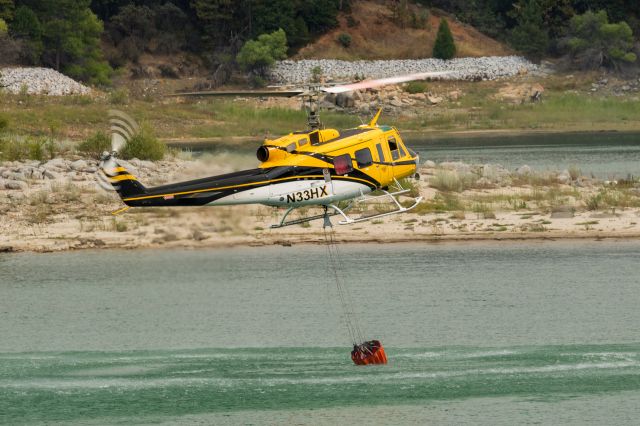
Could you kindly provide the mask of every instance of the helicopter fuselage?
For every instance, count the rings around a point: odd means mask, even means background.
[[[126,204],[133,207],[256,204],[292,207],[311,205],[327,205],[343,200],[355,198],[379,189],[385,189],[396,180],[413,175],[416,171],[418,156],[405,147],[397,130],[391,126],[366,126],[340,131],[329,129],[292,133],[274,140],[265,140],[256,155],[261,162],[258,168],[233,173],[149,188],[142,186],[126,169],[116,164],[102,168]]]

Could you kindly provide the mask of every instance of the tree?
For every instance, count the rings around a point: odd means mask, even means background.
[[[454,40],[447,21],[445,18],[441,18],[439,27],[433,49],[433,57],[446,60],[452,59],[456,53],[456,48]]]
[[[568,36],[562,41],[562,46],[567,53],[573,65],[582,68],[593,69],[601,67],[606,67],[618,70],[624,65],[636,62],[637,58],[633,50],[633,32],[627,23],[623,21],[615,24],[609,22],[607,12],[602,10],[596,13],[589,11],[581,15],[574,16],[570,22]]]
[[[20,0],[22,6],[17,9],[13,27],[18,19],[18,12],[22,13],[19,31],[32,43],[41,43],[42,51],[39,60],[43,65],[50,66],[73,77],[97,84],[108,84],[111,69],[103,59],[100,43],[100,38],[103,31],[103,24],[89,8],[90,0]],[[39,21],[40,35],[30,25],[37,25]]]
[[[256,73],[259,75],[264,76],[269,67],[273,65],[276,60],[286,59],[287,49],[287,40],[285,32],[281,29],[270,34],[262,34],[255,40],[247,41],[240,51],[236,58],[237,62],[244,70]]]
[[[9,21],[13,18],[13,14],[15,5],[14,4],[14,0],[0,0],[0,19],[4,20],[5,21]]]
[[[42,39],[42,35],[43,31],[41,23],[34,11],[25,6],[21,6],[16,9],[13,22],[10,28],[11,35],[17,40],[22,42],[21,57],[23,61],[31,65],[36,65],[40,63],[40,57],[44,49],[44,45]]]
[[[549,45],[549,36],[544,24],[543,11],[540,0],[526,0],[515,5],[518,6],[514,14],[517,20],[517,25],[511,32],[509,39],[510,43],[514,48],[527,56],[535,59],[539,59],[547,52]]]
[[[217,45],[220,40],[230,39],[231,34],[239,30],[238,26],[239,22],[234,15],[236,11],[241,8],[238,6],[245,6],[243,0],[236,3],[232,0],[191,0],[191,6],[194,10],[204,34],[205,43],[209,45]],[[252,10],[250,8],[243,10]]]

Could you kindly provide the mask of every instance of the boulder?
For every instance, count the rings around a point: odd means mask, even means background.
[[[4,188],[10,190],[20,190],[24,191],[27,190],[28,186],[26,182],[22,181],[12,180],[8,180],[4,182]]]
[[[60,174],[54,171],[48,170],[44,170],[43,174],[44,178],[52,180],[57,179],[58,179],[62,176]]]
[[[471,166],[468,164],[461,162],[442,162],[438,165],[442,168],[447,170],[451,170],[455,171],[460,174],[467,174],[471,173]]]
[[[80,171],[88,167],[87,161],[79,159],[81,160],[79,160],[73,161],[70,165],[71,169],[76,171]]]
[[[532,169],[528,165],[525,165],[521,166],[516,169],[516,173],[521,176],[527,176],[531,174],[532,173]]]
[[[24,173],[20,172],[12,172],[7,175],[8,176],[3,176],[10,180],[19,181],[25,181],[28,179],[27,178]]]
[[[61,158],[55,158],[46,162],[42,167],[48,170],[67,170],[69,169],[69,165],[67,161]]]
[[[443,100],[443,98],[438,96],[432,95],[427,95],[427,99],[430,104],[432,105],[436,105],[442,102]]]
[[[479,173],[482,177],[493,183],[506,183],[507,180],[509,180],[510,172],[499,164],[486,164],[480,167]]]
[[[571,176],[568,170],[563,170],[556,178],[557,182],[561,184],[569,184],[573,181],[572,180]]]
[[[457,101],[462,95],[462,91],[458,90],[455,90],[448,93],[448,98],[452,101]]]
[[[354,107],[355,103],[355,102],[353,98],[350,93],[339,93],[336,97],[336,105],[341,107],[344,108],[350,108]]]

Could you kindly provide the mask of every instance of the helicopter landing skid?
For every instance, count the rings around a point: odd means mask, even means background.
[[[339,222],[340,224],[347,223],[351,223],[352,219],[345,213],[352,205],[352,203],[343,209],[341,209],[336,206],[332,204],[327,205],[322,207],[326,208],[324,213],[317,215],[286,221],[287,216],[298,207],[292,207],[287,210],[283,216],[279,224],[274,224],[270,226],[271,229],[275,229],[287,226],[305,223],[311,221],[319,219],[327,218],[333,216],[340,215],[346,220]],[[333,212],[329,213],[328,210],[329,208],[333,210]]]
[[[403,188],[397,180],[395,182],[398,188],[396,192],[390,192],[382,190],[383,194],[375,196],[362,196],[356,199],[345,208],[341,209],[333,204],[324,205],[325,212],[321,214],[292,220],[286,221],[287,216],[298,207],[292,207],[287,210],[283,216],[279,224],[270,225],[272,229],[280,228],[286,226],[305,223],[314,220],[325,218],[325,226],[332,226],[328,217],[339,215],[344,219],[337,223],[344,225],[367,221],[382,217],[403,213],[415,208],[423,198],[419,197],[414,198],[414,202],[410,207],[405,207],[398,201],[397,196],[409,193],[411,191]],[[388,198],[394,203],[397,208],[391,211],[357,218],[352,218],[344,212],[348,210],[356,204],[378,200]],[[331,213],[327,210],[333,209]]]
[[[405,207],[400,203],[396,197],[410,192],[411,190],[401,189],[395,192],[382,191],[383,195],[373,196],[363,196],[355,201],[356,204],[369,202],[386,198],[390,199],[394,203],[397,208],[394,210],[387,212],[364,216],[357,218],[352,218],[345,216],[346,221],[340,221],[339,224],[343,225],[367,221],[387,216],[403,213],[408,211],[416,207],[422,199],[422,197],[414,198],[414,202],[410,207]]]

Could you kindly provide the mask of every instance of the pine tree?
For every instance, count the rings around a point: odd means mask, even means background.
[[[12,19],[15,6],[14,5],[14,0],[0,0],[0,19],[7,21]]]
[[[433,49],[433,57],[445,60],[452,59],[456,54],[456,48],[454,40],[447,21],[445,18],[441,18],[439,27]]]
[[[540,0],[525,0],[519,4],[516,15],[517,25],[512,31],[510,35],[510,44],[517,50],[534,59],[540,59],[547,51],[549,47],[549,36],[544,21],[544,12]]]

